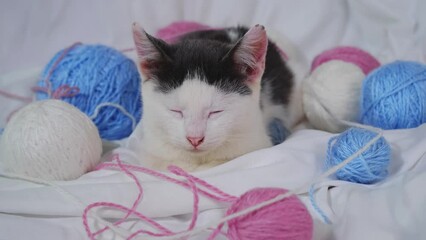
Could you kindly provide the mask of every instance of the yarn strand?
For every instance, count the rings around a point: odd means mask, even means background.
[[[184,177],[187,181],[186,183],[169,177],[163,174],[144,168],[130,165],[122,164],[118,155],[114,154],[112,158],[117,164],[112,165],[110,164],[101,164],[96,168],[99,169],[112,166],[116,167],[117,166],[133,179],[136,183],[140,192],[143,190],[137,178],[126,168],[133,168],[133,170],[140,170],[146,173],[151,174],[157,177],[164,178],[170,181],[188,188],[193,192],[193,213],[191,221],[186,231],[191,231],[195,226],[198,216],[199,192],[217,200],[222,200],[220,197],[216,196],[197,188],[196,183],[200,184],[210,190],[216,192],[220,195],[227,196],[224,200],[228,201],[237,199],[223,192],[209,184],[187,173],[181,168],[174,166],[169,167],[170,172],[178,176]],[[118,204],[103,202],[94,203],[86,207],[83,216],[83,223],[88,234],[91,239],[95,239],[94,237],[98,234],[108,229],[108,226],[94,233],[91,232],[86,218],[86,213],[91,209],[97,207],[110,207],[115,208],[127,213],[125,217],[114,223],[115,227],[120,224],[130,215],[135,215],[140,219],[148,223],[162,232],[163,233],[156,233],[144,230],[139,230],[125,238],[129,240],[135,238],[139,234],[145,234],[142,239],[146,239],[147,236],[157,237],[166,236],[172,236],[176,234],[160,225],[151,219],[136,211],[136,208],[139,202],[141,194],[139,195],[132,208],[130,209]]]
[[[118,165],[122,171],[126,173],[126,175],[127,175],[132,178],[135,182],[139,191],[138,195],[135,201],[134,202],[132,207],[125,217],[124,217],[120,220],[114,223],[114,225],[118,225],[125,221],[135,210],[137,206],[140,202],[142,198],[143,194],[143,189],[139,181],[137,181],[137,179],[135,175],[128,170],[122,165],[120,161],[117,161]],[[107,227],[104,228],[94,233],[93,236],[95,236],[105,231],[105,230],[109,228]]]
[[[94,119],[98,116],[101,108],[108,107],[113,107],[119,110],[125,115],[132,121],[132,130],[134,130],[136,126],[137,122],[137,120],[123,107],[121,105],[109,102],[98,104],[94,110],[94,112],[89,118],[93,120]]]
[[[325,223],[330,225],[332,223],[328,216],[324,213],[324,212],[318,205],[315,200],[314,191],[315,191],[314,186],[314,184],[312,184],[309,190],[309,199],[311,204],[315,210],[320,215],[322,219]]]
[[[199,206],[198,208],[199,201],[198,190],[196,186],[195,182],[191,177],[190,175],[183,171],[179,168],[173,167],[169,167],[169,170],[176,175],[185,177],[188,181],[190,187],[193,194],[193,212],[191,221],[187,231],[189,231],[193,229],[196,223],[196,221],[198,217],[198,212]]]
[[[10,93],[6,91],[0,89],[0,95],[2,95],[8,98],[13,99],[14,99],[27,103],[31,102],[32,100],[31,98],[25,97],[12,93]]]
[[[197,189],[201,194],[212,199],[223,202],[233,202],[237,197],[231,195],[226,193],[198,178],[192,176],[194,181],[216,194],[213,194],[202,189]],[[176,184],[189,189],[189,184],[183,181],[177,180],[159,172],[154,171],[147,168],[142,167],[138,166],[123,164],[126,168],[136,171],[140,172],[162,179]],[[105,169],[114,169],[118,170],[119,168],[117,164],[111,163],[102,163],[94,170]]]
[[[16,174],[0,172],[0,176],[10,179],[16,179],[41,185],[49,186],[66,198],[68,201],[73,203],[80,207],[84,208],[88,205],[58,185],[50,181],[45,180],[31,177],[18,175]],[[128,230],[121,228],[115,226],[92,212],[93,213],[87,213],[87,215],[93,218],[108,227],[118,235],[122,237],[129,235]]]

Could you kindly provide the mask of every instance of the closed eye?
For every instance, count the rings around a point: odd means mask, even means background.
[[[215,111],[209,112],[208,118],[209,116],[209,118],[222,112],[224,111],[222,110],[217,110],[219,111]]]
[[[183,116],[183,114],[181,110],[170,109],[171,112],[175,113],[178,117],[182,118]]]

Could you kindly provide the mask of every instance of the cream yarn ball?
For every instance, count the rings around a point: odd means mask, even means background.
[[[65,102],[58,100],[51,99],[47,100],[32,102],[14,114],[5,128],[0,140],[0,167],[3,171],[48,180],[70,180],[75,179],[94,168],[100,161],[102,150],[102,143],[97,128],[87,116],[75,107]]]
[[[335,118],[348,121],[356,122],[359,115],[360,95],[361,88],[365,75],[361,68],[354,64],[338,60],[330,60],[317,67],[303,83],[303,105],[306,116],[311,124],[318,129],[330,132],[343,132],[347,127],[339,122]]]

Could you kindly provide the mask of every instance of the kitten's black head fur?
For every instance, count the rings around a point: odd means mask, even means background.
[[[244,95],[252,94],[250,88],[246,85],[244,81],[246,77],[237,69],[229,53],[232,49],[233,45],[214,40],[188,38],[184,38],[175,44],[171,45],[157,44],[167,56],[164,56],[157,68],[151,73],[158,82],[157,90],[167,93],[178,87],[187,79],[197,78],[210,84],[227,93],[235,92]]]
[[[158,86],[157,90],[164,93],[167,93],[177,88],[183,83],[185,79],[197,78],[210,84],[225,92],[235,92],[245,96],[253,93],[247,83],[249,72],[245,72],[247,66],[241,68],[236,62],[239,58],[233,56],[241,41],[249,29],[245,27],[235,27],[218,30],[209,30],[192,32],[182,36],[178,42],[170,45],[145,33],[148,39],[144,39],[144,34],[138,31],[134,31],[138,55],[142,56],[141,69],[146,69],[147,78],[157,81]],[[261,82],[262,94],[266,94],[271,101],[277,104],[288,104],[293,86],[293,74],[287,67],[277,47],[272,41],[268,41],[265,62],[265,66]],[[145,44],[147,41],[152,42],[151,46]],[[266,88],[271,92],[267,93]],[[154,46],[155,52],[151,47]]]

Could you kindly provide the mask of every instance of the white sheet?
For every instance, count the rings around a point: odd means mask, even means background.
[[[426,8],[426,1],[400,1],[394,0],[380,1],[356,0],[338,1],[334,0],[312,1],[308,0],[290,1],[219,0],[215,1],[118,1],[36,1],[10,0],[0,2],[0,89],[11,91],[20,95],[30,96],[29,88],[38,80],[33,77],[54,53],[76,41],[87,43],[101,43],[121,49],[131,47],[130,23],[137,20],[151,33],[170,22],[178,20],[192,20],[215,26],[225,26],[240,23],[251,25],[262,23],[268,28],[285,35],[303,51],[309,61],[322,50],[339,45],[354,45],[369,51],[384,63],[397,59],[426,61],[426,18],[422,11]],[[322,182],[315,196],[319,205],[334,222],[331,226],[323,224],[305,196],[301,195],[315,220],[315,239],[423,239],[426,235],[426,191],[424,187],[426,180],[426,125],[416,129],[392,131],[385,131],[385,137],[392,144],[393,156],[390,175],[385,181],[372,186],[359,185],[333,180]],[[298,132],[282,145],[248,154],[226,164],[198,174],[202,178],[236,196],[256,186],[272,186],[293,189],[311,180],[321,172],[327,141],[331,135],[321,131],[305,130]],[[45,187],[20,181],[0,178],[0,239],[86,239],[81,218],[82,207],[72,203],[50,187]],[[183,229],[188,223],[188,217],[173,217],[191,212],[191,195],[187,190],[138,174],[143,181],[146,196],[138,209],[174,229]],[[105,170],[87,174],[74,181],[57,183],[87,204],[96,201],[108,201],[130,206],[137,193],[134,183],[123,174]],[[214,202],[202,199],[199,225],[207,224],[213,219],[219,219],[222,212]],[[4,127],[8,113],[25,103],[0,96],[0,127]],[[124,159],[132,161],[131,156],[122,154]],[[111,216],[112,212],[104,212],[105,216]],[[327,189],[330,185],[338,187]]]
[[[330,179],[319,183],[320,189],[316,197],[319,206],[335,224],[329,227],[321,223],[321,218],[313,209],[305,193],[299,197],[308,207],[316,223],[317,231],[321,231],[323,235],[317,235],[315,239],[333,239],[331,235],[338,239],[418,239],[426,233],[423,227],[426,222],[424,212],[426,208],[426,193],[423,186],[426,179],[426,123],[419,128],[406,130],[385,131],[385,137],[391,145],[393,151],[389,177],[383,182],[373,185],[354,184]],[[254,187],[279,187],[294,189],[312,180],[321,173],[327,141],[332,135],[324,132],[312,130],[301,130],[284,143],[275,147],[251,153],[220,166],[197,174],[196,175],[225,191],[237,196]],[[3,179],[0,183],[1,196],[0,200],[1,224],[2,232],[14,239],[24,239],[35,234],[29,231],[16,231],[20,225],[57,231],[60,226],[64,228],[56,234],[50,233],[51,239],[75,239],[84,234],[81,216],[83,208],[75,204],[50,187],[43,187],[30,183],[20,181]],[[171,216],[192,213],[192,196],[190,192],[173,184],[161,181],[143,174],[136,174],[143,182],[145,196],[138,210],[151,217],[156,217],[160,222],[175,229],[184,229],[189,218],[171,218]],[[133,181],[122,173],[106,170],[87,174],[76,181],[58,182],[56,183],[86,204],[98,201],[107,201],[130,206],[136,197],[137,190]],[[199,209],[205,210],[199,222],[200,226],[220,217],[222,212],[216,208],[225,207],[202,197]],[[129,162],[135,161],[132,155],[122,151],[121,156],[124,161]],[[118,217],[112,212],[104,211],[103,217]],[[336,186],[330,190],[328,186]]]

